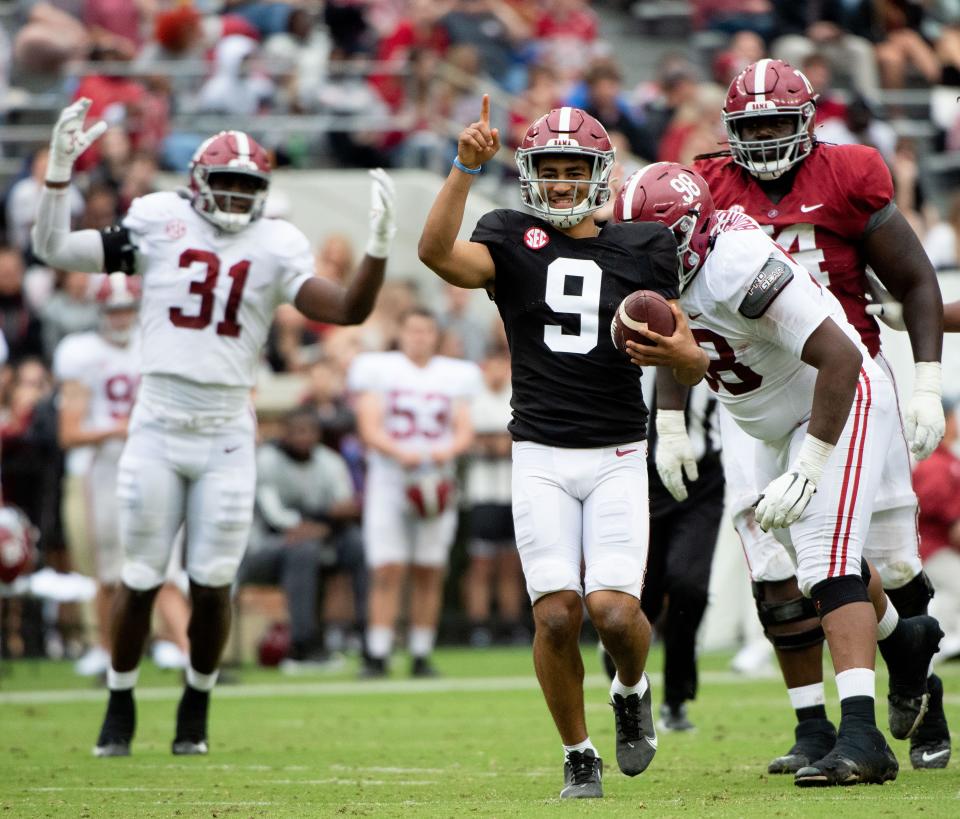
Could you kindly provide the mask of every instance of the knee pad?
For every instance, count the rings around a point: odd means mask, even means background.
[[[165,566],[159,567],[152,565],[141,559],[125,559],[121,572],[121,580],[123,584],[133,591],[137,592],[153,590],[163,584],[165,577]]]
[[[642,588],[643,568],[639,562],[621,554],[615,557],[611,556],[602,558],[591,563],[587,568],[584,580],[585,594],[595,591],[609,590],[623,592],[639,598]]]
[[[935,591],[927,575],[922,571],[900,588],[886,590],[887,595],[901,617],[909,617],[926,614],[929,601],[934,597]]]
[[[765,583],[761,581],[752,583],[754,597],[760,622],[763,626],[765,635],[775,648],[785,651],[798,650],[821,644],[825,638],[819,622],[814,626],[785,634],[770,632],[769,626],[785,626],[817,618],[817,613],[811,600],[801,596],[785,601],[769,602],[765,600]]]
[[[577,591],[578,595],[582,591],[579,573],[563,562],[547,557],[531,561],[526,568],[526,581],[529,594],[532,604],[540,598],[550,593],[567,590]]]
[[[861,602],[869,603],[870,599],[862,577],[858,575],[845,575],[839,577],[831,578],[821,581],[814,585],[811,590],[811,597],[817,614],[821,619],[833,611],[846,605]]]

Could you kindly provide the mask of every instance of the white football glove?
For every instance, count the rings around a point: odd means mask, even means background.
[[[81,154],[107,130],[108,126],[105,121],[98,121],[85,131],[83,127],[87,112],[91,104],[91,100],[87,98],[80,98],[62,111],[52,131],[49,156],[46,174],[46,181],[54,183],[64,183],[70,180],[74,163]]]
[[[687,499],[688,492],[683,479],[684,472],[689,481],[696,481],[698,477],[698,468],[692,445],[686,430],[684,414],[682,410],[658,410],[656,417],[657,444],[655,455],[655,461],[658,474],[662,482],[675,500],[680,501]]]
[[[788,527],[800,518],[815,493],[826,463],[835,446],[807,434],[794,462],[786,473],[770,482],[760,495],[755,511],[756,522],[765,533],[771,529]]]
[[[755,518],[762,531],[766,532],[774,528],[784,528],[795,522],[801,515],[816,491],[816,485],[809,479],[796,471],[790,471],[771,481],[763,491],[757,504],[755,512]]]
[[[945,428],[945,421],[941,398],[941,362],[916,362],[915,367],[915,377],[913,394],[907,406],[905,416],[905,432],[912,453],[920,460],[927,458],[937,447],[944,434]]]
[[[371,188],[370,233],[366,250],[366,254],[372,257],[383,259],[389,255],[390,246],[397,231],[395,209],[396,192],[393,181],[383,169],[377,168],[369,171],[372,182]]]

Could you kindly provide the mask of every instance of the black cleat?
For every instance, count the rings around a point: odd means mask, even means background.
[[[951,755],[950,734],[943,708],[943,683],[935,673],[927,678],[927,689],[929,694],[928,709],[923,723],[910,738],[910,762],[915,769],[937,769],[946,767]]]
[[[431,662],[429,657],[414,657],[411,666],[411,676],[417,678],[436,678],[440,676],[440,673]]]
[[[652,711],[652,695],[649,679],[644,671],[643,677],[647,682],[647,689],[642,697],[636,694],[625,697],[618,694],[612,695],[611,705],[614,711],[616,731],[616,755],[619,768],[626,776],[635,776],[646,770],[655,755],[657,748],[657,738]]]
[[[793,774],[817,760],[824,758],[833,748],[837,740],[837,731],[832,723],[825,719],[811,719],[799,722],[795,728],[795,744],[787,753],[770,761],[767,771],[771,774]]]
[[[599,798],[603,797],[602,784],[602,761],[591,748],[582,752],[574,751],[568,753],[564,765],[564,781],[565,785],[560,794],[560,798]]]
[[[695,730],[695,727],[688,717],[686,705],[681,702],[679,705],[673,706],[667,703],[662,703],[660,710],[660,718],[658,722],[658,727],[665,732],[687,732]]]
[[[385,678],[388,674],[387,663],[385,658],[372,657],[368,655],[364,654],[359,673],[360,679],[372,679]]]
[[[802,787],[821,787],[862,784],[879,784],[896,779],[899,768],[897,760],[881,732],[871,725],[846,733],[842,729],[833,749],[824,757],[798,771],[795,776],[795,785]]]
[[[944,635],[937,620],[927,615],[919,615],[902,621],[911,625],[914,634],[913,641],[915,652],[906,668],[889,668],[888,719],[891,735],[897,739],[910,738],[923,722],[928,708],[927,675],[931,659],[938,650],[940,640]]]
[[[172,754],[177,755],[206,755],[208,751],[207,730],[207,720],[210,692],[202,692],[187,685],[178,706],[175,738],[172,744]]]
[[[136,716],[132,689],[110,691],[107,709],[97,742],[93,750],[93,755],[97,757],[112,757],[131,756],[131,743],[135,732]]]

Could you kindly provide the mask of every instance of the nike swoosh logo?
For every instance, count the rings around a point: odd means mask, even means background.
[[[618,447],[616,450],[616,457],[622,457],[629,454],[634,453],[638,450],[634,449],[620,450]]]
[[[702,313],[691,313],[687,315],[690,320],[695,320],[699,318],[702,314]]]
[[[924,762],[928,762],[938,758],[946,754],[950,753],[950,749],[945,749],[940,751],[932,753],[926,752],[926,751],[922,753],[922,759]]]
[[[802,205],[800,207],[800,211],[803,213],[808,213],[813,211],[823,206],[823,202],[812,206]]]
[[[224,453],[229,454],[239,449],[241,445],[235,445],[237,446],[228,447],[224,449]]]

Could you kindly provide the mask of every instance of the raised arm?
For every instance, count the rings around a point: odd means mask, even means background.
[[[418,256],[423,263],[449,283],[466,288],[479,288],[487,286],[495,274],[493,259],[484,244],[456,239],[462,224],[466,201],[473,180],[483,164],[496,154],[500,146],[498,129],[489,127],[489,95],[483,95],[480,119],[466,127],[459,136],[457,159],[435,200],[428,216],[418,244]]]
[[[312,320],[343,325],[362,323],[370,314],[383,281],[389,249],[396,232],[396,196],[393,181],[382,169],[370,170],[371,181],[370,234],[365,254],[354,276],[346,287],[321,277],[310,278],[298,291],[294,304],[299,311]]]
[[[33,252],[51,267],[86,272],[99,272],[104,270],[105,256],[101,232],[95,230],[71,231],[70,220],[69,186],[74,163],[83,152],[107,130],[107,123],[100,121],[84,131],[84,120],[92,101],[82,97],[62,111],[52,131],[50,150],[44,186],[41,193],[36,220],[31,232]]]

